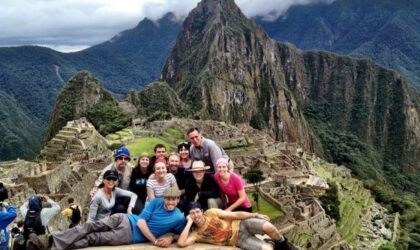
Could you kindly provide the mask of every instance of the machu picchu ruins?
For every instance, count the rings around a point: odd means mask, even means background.
[[[133,123],[133,127],[103,138],[85,118],[69,122],[59,133],[47,143],[36,162],[29,162],[20,160],[0,163],[2,174],[0,178],[7,185],[14,204],[21,205],[29,195],[37,193],[46,193],[65,207],[67,197],[77,197],[85,212],[88,210],[88,192],[100,171],[112,161],[112,152],[109,148],[112,143],[128,144],[138,138],[157,137],[174,146],[185,138],[185,131],[190,127],[200,127],[205,137],[213,138],[223,146],[235,164],[234,171],[242,175],[252,168],[262,170],[266,179],[259,187],[259,194],[274,207],[285,214],[274,220],[275,225],[293,241],[300,249],[351,249],[351,246],[338,234],[340,228],[336,221],[328,216],[318,199],[329,189],[328,180],[336,177],[335,183],[339,183],[340,190],[350,190],[355,187],[340,183],[339,179],[352,180],[351,171],[342,166],[326,163],[313,154],[304,152],[296,143],[277,142],[265,133],[244,125],[233,126],[223,122],[191,120],[174,118],[170,120],[156,121],[147,123],[141,122]],[[373,233],[376,237],[368,239],[362,235],[350,235],[355,240],[352,245],[369,247],[381,241],[383,237],[392,238],[392,229],[376,229],[377,221],[366,220],[361,231]],[[371,213],[375,213],[377,219],[381,217],[382,225],[389,224],[393,218],[383,215],[387,212],[369,198],[364,206],[364,217],[369,218]],[[66,227],[66,218],[57,215],[52,222],[51,229],[60,231]],[[247,191],[255,191],[255,186],[248,184]],[[361,188],[364,196],[371,197],[368,191]],[[323,176],[316,173],[321,170],[325,172]],[[172,139],[169,132],[177,134]]]

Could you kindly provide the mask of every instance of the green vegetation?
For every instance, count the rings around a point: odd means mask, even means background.
[[[38,153],[42,138],[42,134],[41,133],[43,125],[37,118],[27,113],[19,107],[19,105],[9,96],[0,91],[0,161],[15,159],[19,158],[24,159],[33,159]]]
[[[362,58],[369,58],[387,67],[401,72],[416,88],[420,90],[420,63],[418,59],[420,55],[419,45],[420,41],[420,31],[416,11],[420,6],[419,1],[404,0],[398,2],[390,0],[373,0],[369,1],[357,0],[339,0],[329,4],[317,4],[292,6],[287,12],[287,18],[279,17],[275,21],[256,18],[257,23],[263,27],[269,36],[279,41],[287,41],[304,50],[316,49],[336,52]]]
[[[259,206],[260,210],[258,211],[256,211],[257,206],[253,198],[253,192],[247,193],[247,194],[253,206],[253,212],[256,212],[267,215],[268,216],[272,219],[278,218],[279,217],[284,216],[284,213],[273,206],[268,202],[267,202],[260,194],[258,199],[259,201]]]
[[[112,102],[99,101],[99,102],[85,112],[84,115],[95,127],[98,131],[100,133],[104,136],[108,134],[113,133],[122,129],[130,125],[132,117],[132,115],[124,111],[116,104]]]
[[[319,198],[320,201],[325,210],[325,211],[329,216],[337,221],[340,221],[340,212],[339,207],[340,209],[340,203],[337,185],[336,183],[330,181],[328,184],[330,188],[324,195]]]
[[[363,188],[363,184],[360,180],[343,178],[339,175],[336,177],[331,176],[332,168],[329,164],[322,165],[320,164],[315,166],[315,170],[318,175],[328,179],[328,183],[331,188],[324,196],[320,197],[320,201],[328,214],[337,221],[337,230],[341,237],[349,243],[354,246],[357,239],[357,235],[362,233],[361,230],[361,225],[365,219],[372,204],[373,200],[370,196],[367,190]],[[343,185],[344,188],[338,189],[338,185]]]
[[[154,151],[153,150],[155,145],[161,143],[159,144],[164,144],[166,147],[168,152],[174,150],[174,146],[159,138],[153,137],[148,137],[144,138],[140,138],[136,139],[125,146],[129,149],[131,156],[132,154],[132,162],[134,165],[134,158],[136,158],[144,152],[148,153],[150,156],[154,155]]]

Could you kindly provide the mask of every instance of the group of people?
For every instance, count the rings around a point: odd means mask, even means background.
[[[118,149],[114,155],[114,162],[103,170],[90,193],[91,201],[86,223],[82,224],[71,222],[70,228],[61,232],[51,233],[32,231],[25,237],[27,249],[66,249],[105,245],[123,245],[144,242],[149,242],[160,247],[167,247],[176,241],[181,248],[199,242],[223,245],[237,246],[243,249],[291,249],[289,243],[269,221],[267,216],[252,212],[252,205],[245,191],[245,182],[241,177],[233,172],[233,164],[223,149],[212,140],[203,137],[198,128],[190,128],[187,133],[190,143],[184,142],[178,145],[177,152],[166,156],[166,147],[162,144],[157,144],[154,149],[155,156],[150,157],[145,152],[139,157],[134,168],[130,164],[130,152],[124,147]],[[56,203],[45,196],[35,196],[45,203],[49,203],[49,210],[41,211],[41,225],[47,225],[51,214],[57,213]],[[74,205],[62,213],[70,218],[76,212],[80,218],[81,210],[74,210],[78,207]],[[26,205],[28,211],[20,211],[25,215],[31,213],[36,202],[29,199]],[[255,234],[267,234],[270,239],[265,241],[255,237]]]

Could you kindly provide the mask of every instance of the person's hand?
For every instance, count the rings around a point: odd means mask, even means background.
[[[43,202],[47,202],[48,198],[48,195],[47,197],[44,193],[43,195],[40,195],[40,197]]]
[[[186,218],[187,222],[190,221],[192,222],[193,221],[190,215],[189,214]]]
[[[128,214],[132,214],[132,207],[128,207],[127,212]]]
[[[148,179],[153,180],[157,179],[155,178],[155,174],[153,172],[148,178]]]
[[[163,236],[156,240],[154,244],[155,245],[161,247],[165,247],[165,248],[170,246],[172,243],[174,238],[172,238],[174,237],[169,235],[167,236]]]
[[[270,219],[267,215],[261,214],[256,213],[254,217],[260,219],[268,221],[270,221]]]

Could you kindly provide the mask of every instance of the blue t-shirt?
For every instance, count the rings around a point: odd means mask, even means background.
[[[146,206],[140,215],[131,214],[127,214],[130,222],[133,234],[133,243],[138,243],[147,241],[149,240],[145,237],[137,226],[137,221],[140,219],[144,219],[146,222],[152,234],[157,238],[167,233],[172,232],[179,234],[181,233],[185,225],[185,217],[177,207],[173,211],[169,211],[164,208],[164,200],[161,198],[155,198],[150,201]]]

